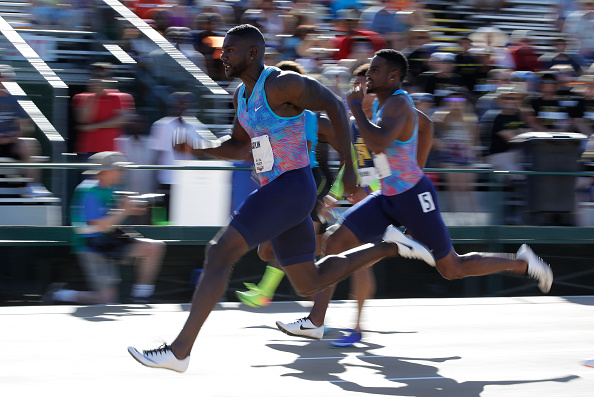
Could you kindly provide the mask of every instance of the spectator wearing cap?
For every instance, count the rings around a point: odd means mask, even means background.
[[[570,132],[572,121],[568,110],[563,104],[558,92],[560,88],[559,82],[556,75],[552,73],[545,73],[541,76],[538,95],[529,102],[533,112],[528,115],[527,120],[530,127],[533,131],[544,132]]]
[[[76,146],[75,150],[79,155],[79,161],[84,162],[92,154],[104,151],[116,151],[115,139],[123,135],[125,126],[133,116],[135,108],[133,97],[129,94],[121,92],[115,87],[116,82],[113,78],[112,73],[113,66],[108,63],[94,63],[92,72],[86,92],[77,94],[73,97],[72,104],[76,127]]]
[[[135,259],[136,276],[131,292],[131,299],[136,302],[147,302],[154,292],[156,279],[165,253],[165,246],[163,242],[145,238],[134,231],[120,226],[130,215],[139,215],[145,212],[147,207],[145,202],[122,195],[118,195],[115,190],[120,186],[123,176],[123,167],[130,164],[121,152],[105,151],[90,156],[89,163],[97,165],[84,173],[90,177],[77,186],[72,199],[71,210],[71,219],[75,232],[73,248],[91,291],[78,291],[64,288],[64,284],[50,286],[44,297],[45,303],[60,302],[67,302],[83,304],[98,304],[115,303],[120,301],[118,290],[120,281],[118,265]]]
[[[437,52],[431,55],[429,61],[430,71],[425,72],[418,76],[418,85],[421,91],[432,94],[438,107],[443,105],[442,100],[447,96],[454,92],[467,92],[462,77],[454,72],[456,66],[455,59],[455,55],[451,53]]]

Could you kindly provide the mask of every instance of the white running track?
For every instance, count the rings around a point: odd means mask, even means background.
[[[311,302],[274,302],[271,306],[257,310],[235,303],[221,303],[210,316],[195,345],[188,371],[183,374],[143,367],[128,355],[125,347],[132,345],[140,349],[155,348],[163,341],[171,342],[186,319],[189,305],[40,306],[0,308],[0,396],[151,396],[268,397],[287,396],[336,397],[370,395],[437,397],[483,397],[492,396],[577,397],[594,396],[594,369],[581,366],[580,361],[594,356],[594,297],[541,297],[494,298],[371,300],[364,317],[364,342],[352,349],[330,349],[327,342],[340,336],[340,330],[332,330],[320,341],[292,338],[278,331],[274,325],[276,320],[291,321],[308,313]],[[353,301],[333,301],[328,312],[327,327],[349,327],[356,313]]]

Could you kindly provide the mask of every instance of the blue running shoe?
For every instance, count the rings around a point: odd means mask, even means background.
[[[332,342],[331,341],[330,346],[334,348],[348,348],[353,347],[354,344],[361,341],[362,337],[362,333],[352,330],[347,334],[337,341]]]

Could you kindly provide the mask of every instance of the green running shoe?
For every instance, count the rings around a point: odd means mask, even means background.
[[[260,293],[256,291],[253,291],[236,291],[236,294],[240,300],[240,301],[249,306],[256,308],[264,306],[269,306],[271,301],[271,300]]]

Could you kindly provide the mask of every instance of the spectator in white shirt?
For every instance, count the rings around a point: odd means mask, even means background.
[[[207,127],[196,118],[187,114],[190,105],[193,101],[194,97],[190,92],[175,92],[170,95],[168,100],[169,108],[169,115],[158,120],[151,126],[149,148],[154,151],[154,164],[159,165],[174,165],[176,160],[195,160],[195,156],[185,153],[178,152],[173,150],[173,138],[176,131],[184,131],[195,136],[196,140],[201,141],[215,140],[215,136],[209,131]],[[165,203],[167,208],[169,205],[169,197],[171,186],[174,182],[173,174],[174,170],[158,170],[157,175],[158,191],[165,194]]]

